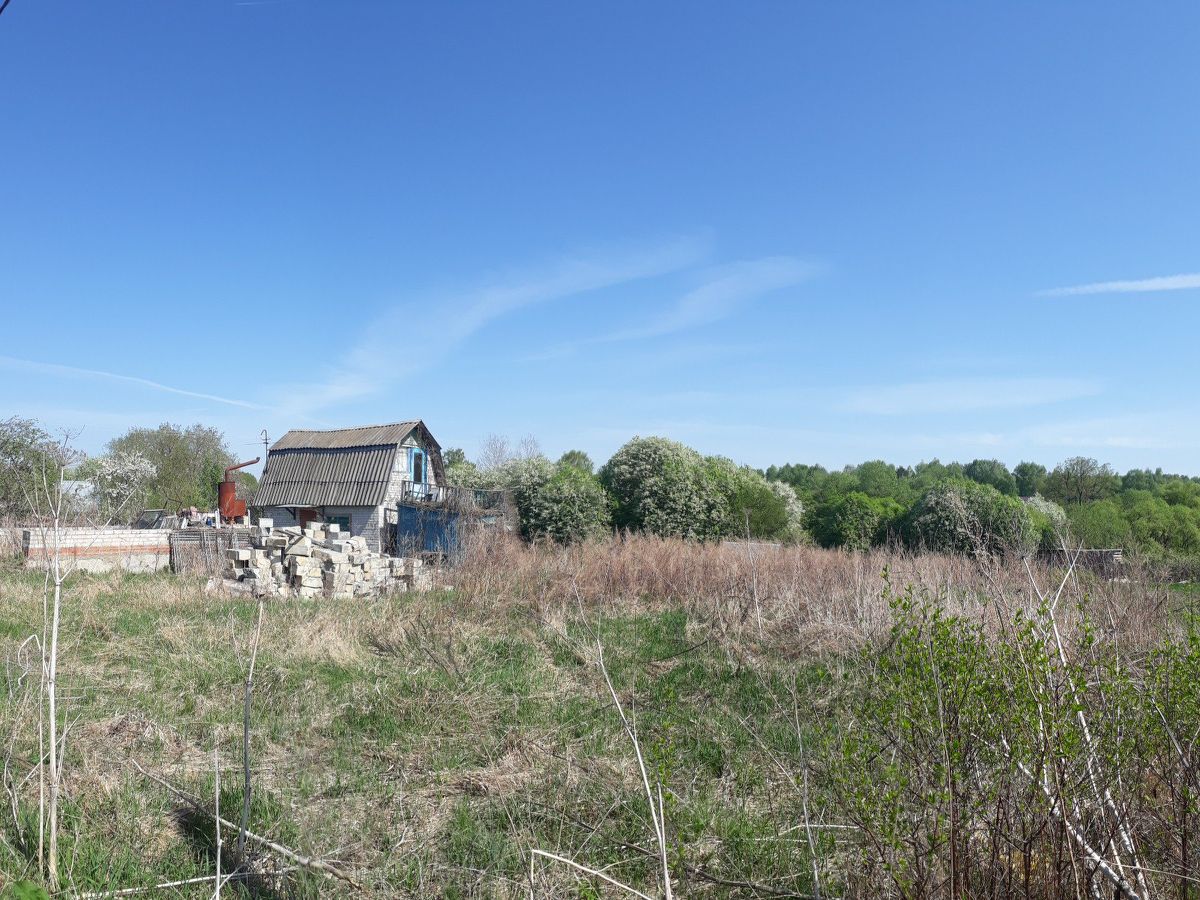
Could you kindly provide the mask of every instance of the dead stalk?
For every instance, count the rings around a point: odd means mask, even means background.
[[[252,648],[244,690],[243,725],[243,759],[244,793],[237,847],[237,858],[241,859],[244,852],[250,813],[251,797],[250,733],[251,723],[251,705],[254,674],[262,627],[265,601],[260,597],[258,604],[257,617],[252,639]]]
[[[648,772],[634,725],[628,719],[613,685],[604,661],[602,644],[597,639],[598,663],[623,726],[633,746],[646,795],[660,853],[660,862],[666,900],[672,900],[671,878],[667,858],[667,846],[661,789],[661,785],[656,778],[657,800],[649,778]]]
[[[242,833],[246,839],[258,843],[300,867],[338,879],[361,891],[366,891],[366,886],[347,873],[325,861],[303,855],[254,832],[246,830]],[[163,778],[145,769],[135,760],[131,760],[132,764],[141,774],[163,787],[197,811],[206,814],[207,810],[199,800],[178,788]],[[218,825],[234,830],[238,825],[218,816],[216,820]]]
[[[214,762],[214,831],[216,848],[215,853],[215,881],[214,896],[215,900],[219,900],[221,887],[221,860],[222,844],[220,826],[220,769],[218,749],[214,742],[213,758]]]
[[[568,858],[538,849],[531,849],[531,880],[532,878],[532,857],[537,856],[543,857],[567,865],[590,876],[596,877],[643,900],[654,900],[654,898],[616,880],[602,872],[582,865]]]

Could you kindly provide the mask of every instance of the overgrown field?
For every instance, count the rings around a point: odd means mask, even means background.
[[[252,842],[246,867],[255,878],[227,883],[225,896],[631,896],[622,888],[530,850],[556,854],[656,898],[664,894],[661,860],[635,750],[608,691],[606,672],[636,732],[651,784],[661,783],[666,855],[675,897],[1112,896],[1125,884],[1138,896],[1199,897],[1200,642],[1191,626],[1190,593],[1158,584],[1145,572],[1119,584],[1073,575],[1054,605],[1040,600],[1030,581],[1056,590],[1063,573],[960,558],[704,545],[640,538],[561,551],[504,543],[476,547],[447,591],[366,601],[274,601],[267,604],[252,700],[250,830],[351,875],[364,889],[305,870]],[[256,603],[205,595],[202,584],[167,576],[82,576],[71,583],[64,608],[59,689],[67,727],[61,880],[73,893],[139,887],[211,875],[216,865],[213,821],[144,773],[159,776],[212,808],[217,750],[223,816],[236,821],[241,809],[243,691]],[[39,661],[29,636],[42,633],[42,579],[10,567],[0,575],[0,646],[7,661],[0,733],[5,753],[0,870],[8,886],[37,873]],[[156,896],[212,896],[211,883],[153,891]],[[236,830],[224,829],[223,871],[236,869]]]

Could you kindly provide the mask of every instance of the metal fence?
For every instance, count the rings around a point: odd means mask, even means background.
[[[447,485],[437,485],[409,482],[403,482],[400,501],[405,503],[430,504],[441,504],[485,510],[498,509],[503,506],[507,499],[507,491],[466,488]]]
[[[177,574],[196,574],[213,576],[221,574],[226,550],[250,547],[250,528],[221,528],[217,529],[192,529],[172,531],[169,536],[171,570]]]

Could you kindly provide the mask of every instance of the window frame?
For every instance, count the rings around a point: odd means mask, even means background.
[[[427,455],[422,448],[413,447],[409,449],[409,469],[410,481],[415,484],[428,484],[428,462]],[[416,476],[416,469],[418,458],[421,463],[421,478],[418,480]]]

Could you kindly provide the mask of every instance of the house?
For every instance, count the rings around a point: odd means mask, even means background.
[[[315,520],[338,524],[355,535],[363,535],[373,551],[380,552],[390,541],[389,529],[394,525],[399,502],[435,496],[445,483],[441,448],[422,421],[413,421],[331,430],[291,430],[272,446],[252,504],[262,517],[273,519],[276,526],[299,525]]]

